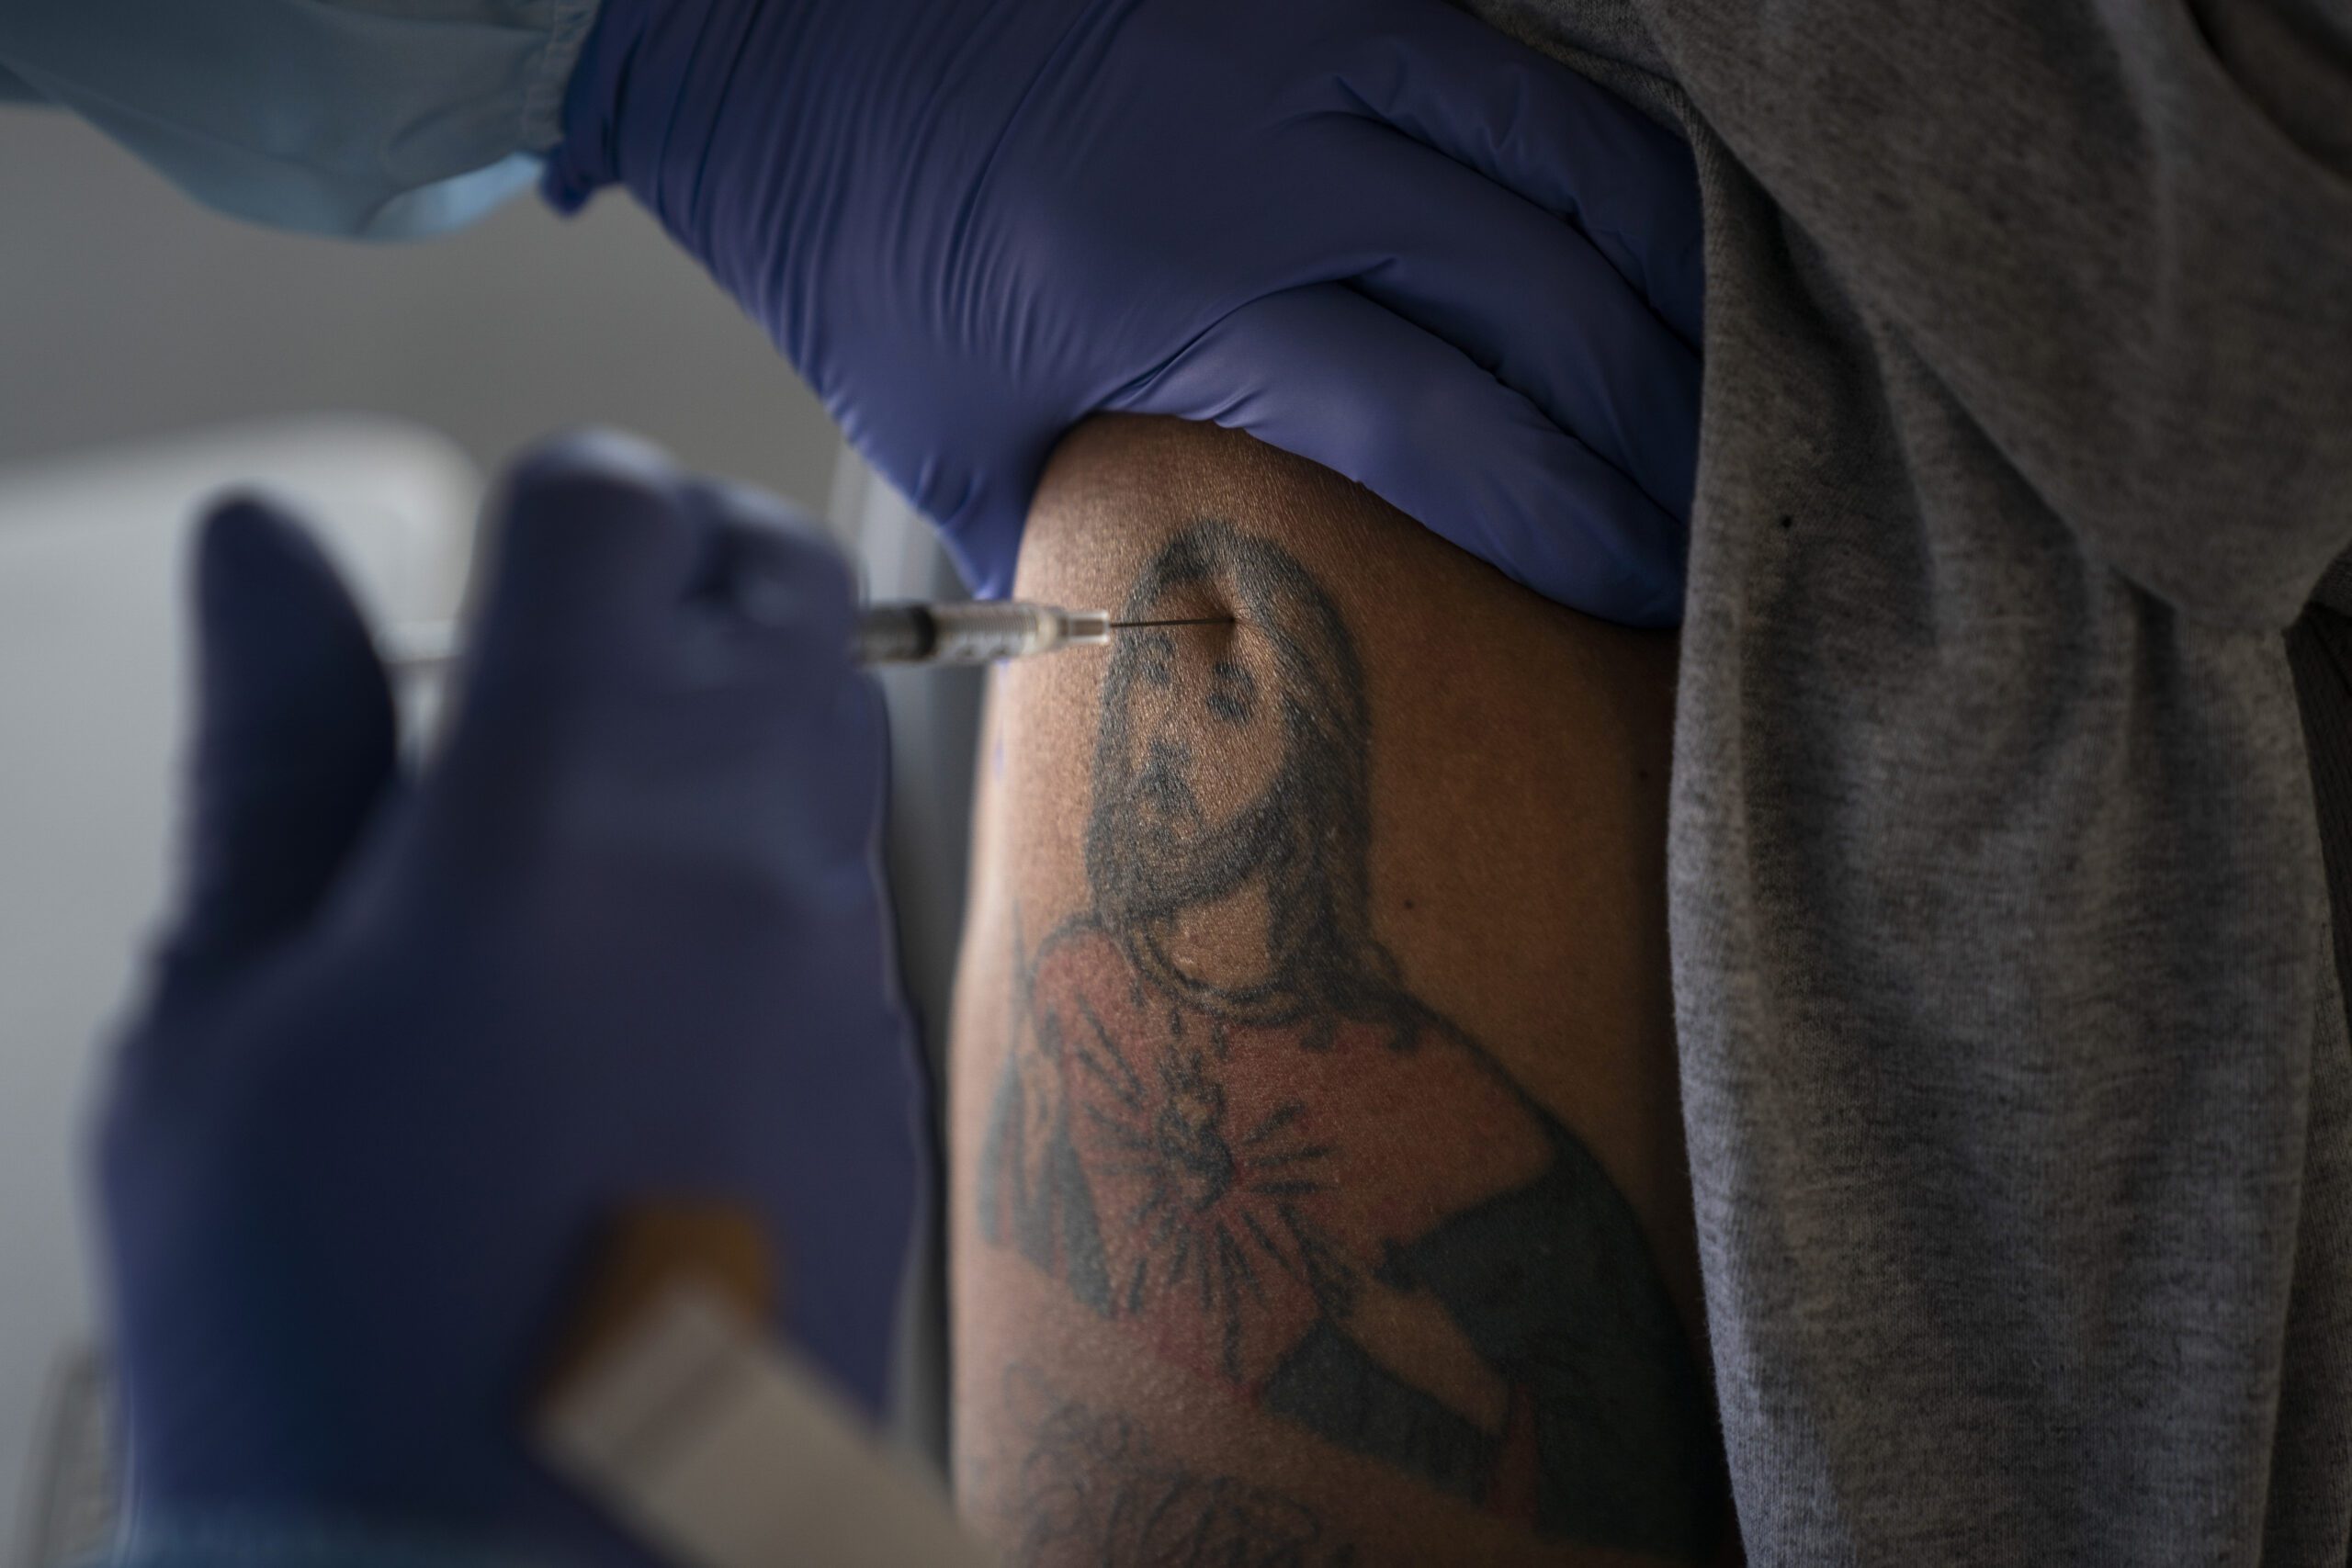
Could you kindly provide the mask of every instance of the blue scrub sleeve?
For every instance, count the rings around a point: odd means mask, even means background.
[[[223,212],[277,227],[332,235],[395,239],[444,231],[478,217],[534,181],[540,153],[557,142],[564,88],[602,0],[76,0],[71,5],[0,6],[0,96],[37,96],[81,115],[197,199]]]

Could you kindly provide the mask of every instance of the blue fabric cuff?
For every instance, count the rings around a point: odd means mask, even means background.
[[[551,0],[551,13],[545,44],[524,88],[518,149],[540,154],[556,146],[562,138],[566,88],[598,16],[602,0]]]
[[[532,182],[539,155],[559,143],[566,86],[595,27],[599,0],[77,0],[59,6],[0,6],[0,80],[79,114],[198,200],[224,212],[284,229],[390,239],[443,231],[477,218]]]

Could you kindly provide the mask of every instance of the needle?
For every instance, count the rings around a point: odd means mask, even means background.
[[[1237,617],[1228,615],[1211,617],[1114,621],[1108,623],[1110,629],[1116,630],[1174,626],[1235,625]]]

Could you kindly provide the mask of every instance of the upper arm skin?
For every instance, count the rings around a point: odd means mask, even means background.
[[[1019,595],[1143,617],[1233,615],[1234,624],[1123,633],[1117,647],[1000,668],[984,739],[976,866],[953,1040],[952,1236],[958,1484],[968,1517],[1018,1562],[1059,1564],[1616,1562],[1622,1551],[1702,1562],[1731,1550],[1713,1407],[1705,1382],[1665,956],[1663,832],[1674,643],[1608,627],[1547,604],[1316,466],[1206,425],[1097,420],[1066,440],[1039,490],[1021,554]]]

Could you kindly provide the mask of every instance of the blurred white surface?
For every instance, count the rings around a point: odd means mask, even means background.
[[[622,190],[605,191],[578,219],[563,220],[528,195],[465,232],[423,243],[369,244],[277,233],[201,209],[88,127],[55,110],[0,105],[0,462],[242,419],[345,408],[397,414],[446,433],[488,472],[523,444],[567,425],[606,423],[648,436],[692,467],[759,483],[818,510],[825,502],[838,437],[824,412],[760,332]]]
[[[933,1126],[944,1141],[947,1024],[966,897],[971,806],[986,670],[944,666],[877,671],[888,704],[891,749],[886,858],[896,916],[899,966],[933,1092]],[[844,451],[828,508],[838,532],[853,540],[865,595],[872,599],[960,598],[967,592],[928,522],[852,454]],[[919,1238],[902,1309],[893,1429],[908,1449],[944,1469],[947,1461],[947,1348],[943,1188],[934,1191],[927,1235]],[[933,1160],[934,1181],[944,1181],[944,1160]]]
[[[79,1146],[107,1031],[132,992],[143,946],[168,894],[173,779],[182,734],[185,540],[200,499],[230,485],[255,485],[288,500],[309,516],[377,623],[450,615],[462,588],[481,479],[473,463],[447,438],[390,420],[331,417],[224,428],[178,440],[0,469],[0,1544],[19,1540],[33,1431],[58,1358],[91,1332],[89,1262],[80,1232]]]

